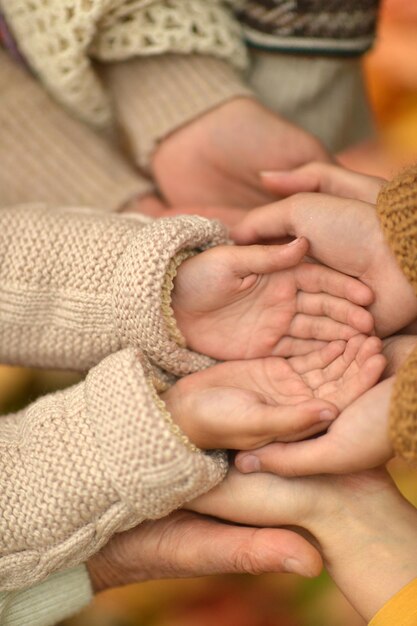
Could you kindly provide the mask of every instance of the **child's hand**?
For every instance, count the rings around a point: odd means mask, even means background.
[[[394,254],[385,239],[375,208],[369,204],[357,200],[345,199],[312,193],[301,193],[270,205],[253,210],[232,230],[232,235],[239,244],[246,244],[272,241],[285,236],[305,236],[309,240],[311,257],[322,263],[339,271],[357,277],[372,289],[376,299],[369,308],[375,319],[376,330],[379,336],[385,337],[396,332],[417,318],[417,300],[412,286],[401,269]]]
[[[288,442],[307,437],[326,428],[339,412],[377,382],[385,365],[385,359],[380,353],[382,343],[378,338],[356,335],[346,343],[342,341],[332,342],[324,348],[305,356],[294,357],[287,360],[276,357],[223,363],[181,379],[163,396],[174,421],[195,445],[205,449],[216,448],[228,448],[246,450],[253,449],[273,441]]]
[[[373,328],[373,318],[369,312],[357,305],[367,306],[373,300],[371,290],[359,281],[320,265],[309,263],[294,266],[301,261],[308,249],[307,241],[303,238],[290,244],[281,246],[219,246],[187,260],[179,268],[172,295],[172,305],[178,326],[190,348],[217,359],[228,360],[269,356],[289,356],[306,353],[324,346],[324,342],[340,339],[347,340],[358,332],[369,333]]]
[[[317,439],[288,444],[276,443],[255,451],[248,455],[243,453],[238,455],[235,462],[238,469],[244,473],[256,471],[274,473],[287,476],[298,476],[329,473],[343,474],[373,468],[385,463],[394,455],[388,432],[388,422],[389,408],[394,377],[383,381],[365,393],[343,411],[330,426],[327,433]]]
[[[417,335],[395,335],[384,340],[383,345],[383,353],[387,360],[387,365],[384,374],[384,378],[394,375],[407,359],[417,344]]]

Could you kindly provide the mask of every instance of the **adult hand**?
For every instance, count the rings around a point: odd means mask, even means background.
[[[131,530],[114,536],[106,546],[88,561],[87,566],[94,592],[137,582],[159,579],[196,577],[217,574],[240,573],[259,574],[269,572],[290,572],[310,577],[318,575],[323,564],[319,552],[302,537],[290,530],[266,529],[234,526],[180,510],[163,519],[146,522]]]
[[[261,179],[265,189],[283,198],[300,192],[318,192],[340,197],[360,200],[370,203],[376,203],[377,197],[381,188],[386,181],[381,178],[362,174],[346,169],[335,164],[320,162],[312,162],[300,167],[285,171],[270,171],[261,173]]]
[[[325,434],[315,439],[286,444],[274,443],[249,453],[239,453],[235,460],[236,467],[243,473],[260,472],[270,472],[285,476],[303,476],[328,473],[342,474],[377,467],[387,462],[393,455],[393,449],[389,438],[388,427],[389,408],[394,378],[392,377],[380,383],[365,393],[344,410],[330,426]]]
[[[172,294],[172,306],[177,324],[190,348],[217,359],[226,360],[261,357],[270,355],[287,356],[302,354],[321,347],[329,340],[348,339],[358,332],[369,333],[373,328],[373,317],[359,305],[368,305],[372,300],[372,291],[359,281],[317,264],[299,263],[307,252],[308,242],[302,237],[291,244],[279,246],[219,246],[190,258],[179,266]]]
[[[192,510],[245,524],[264,526],[290,525],[307,529],[319,543],[326,567],[344,594],[368,622],[379,608],[402,588],[417,576],[417,562],[415,558],[417,547],[417,510],[402,497],[385,471],[379,470],[340,476],[316,476],[300,478],[285,478],[264,473],[243,475],[232,469],[220,485],[187,505]]]
[[[383,337],[393,334],[415,319],[417,315],[417,300],[412,287],[401,270],[394,255],[385,241],[374,206],[357,200],[338,198],[321,194],[302,193],[251,212],[232,231],[232,237],[240,244],[270,241],[285,236],[306,236],[310,244],[310,256],[332,268],[358,278],[372,289],[375,296],[374,303],[368,308],[374,317],[376,330],[379,336]]]
[[[156,151],[152,161],[153,174],[163,195],[169,204],[185,206],[216,206],[226,205],[250,208],[264,204],[274,198],[263,186],[260,177],[261,170],[290,169],[311,161],[330,160],[329,154],[316,138],[272,112],[252,98],[237,98],[214,109],[173,133],[162,142]]]
[[[274,441],[292,441],[304,438],[325,429],[333,418],[359,396],[377,382],[385,366],[385,359],[380,353],[383,344],[378,338],[356,335],[346,343],[342,341],[332,342],[319,351],[285,360],[275,357],[223,363],[183,378],[173,385],[163,396],[165,402],[173,420],[196,446],[204,449],[221,448],[249,450]]]

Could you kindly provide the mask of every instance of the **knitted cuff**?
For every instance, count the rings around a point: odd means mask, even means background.
[[[57,571],[83,563],[109,541],[114,534],[132,528],[145,520],[162,517],[199,495],[213,488],[224,476],[227,470],[227,460],[222,452],[207,454],[194,447],[172,422],[171,417],[158,397],[152,381],[159,375],[145,356],[134,349],[128,349],[111,355],[90,371],[84,382],[62,391],[44,396],[18,414],[18,419],[0,427],[2,444],[1,467],[0,518],[2,522],[0,538],[0,591],[13,591],[34,585]]]
[[[0,50],[0,91],[1,95],[0,114],[1,139],[0,144],[0,206],[10,206],[22,203],[40,201],[60,205],[85,205],[107,210],[116,210],[130,198],[142,195],[152,190],[152,183],[139,175],[127,161],[124,156],[91,130],[65,113],[28,74],[7,58],[6,54]]]
[[[396,453],[407,461],[417,461],[417,455],[417,348],[416,348],[398,372],[395,383],[391,400],[390,417],[390,436]]]
[[[178,377],[206,368],[215,362],[207,356],[192,351],[178,344],[172,337],[163,309],[163,296],[165,279],[172,259],[181,251],[202,250],[228,242],[225,229],[220,223],[195,216],[184,215],[173,218],[159,219],[140,230],[118,263],[113,281],[113,306],[117,331],[122,347],[138,345],[155,364]]]
[[[9,626],[54,626],[59,621],[69,618],[89,604],[92,594],[89,578],[85,566],[81,566],[54,574],[38,585],[18,592],[0,593],[0,623]]]
[[[136,354],[133,348],[111,356],[93,370],[86,379],[86,400],[102,458],[106,460],[107,474],[122,501],[139,513],[142,520],[161,518],[180,506],[215,486],[224,476],[227,469],[227,463],[224,453],[206,454],[194,446],[173,422],[163,403],[157,396],[152,381],[155,372],[147,359]],[[114,384],[109,377],[110,359],[115,372]],[[120,415],[116,430],[112,424],[115,415]]]
[[[151,157],[158,143],[175,130],[215,107],[235,97],[254,96],[252,92],[239,75],[227,62],[209,56],[195,55],[164,54],[166,55],[139,59],[103,67],[103,74],[114,99],[117,121],[124,135],[124,142],[135,163],[144,170],[149,171]]]
[[[379,194],[376,209],[386,238],[402,270],[417,294],[417,270],[416,261],[417,239],[417,167],[415,166],[402,173],[384,186]]]

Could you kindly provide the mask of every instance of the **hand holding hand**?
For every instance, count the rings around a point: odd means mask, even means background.
[[[285,476],[302,476],[329,473],[342,474],[377,467],[387,462],[393,455],[393,449],[389,439],[388,426],[389,406],[394,378],[388,378],[369,390],[344,409],[325,434],[315,439],[293,443],[276,443],[268,445],[249,454],[239,453],[235,461],[237,468],[243,473],[256,471],[276,473]]]
[[[164,197],[169,204],[184,206],[217,206],[226,205],[249,209],[266,203],[274,198],[262,184],[260,174],[261,170],[291,169],[313,160],[330,160],[329,154],[316,138],[272,112],[252,98],[236,98],[212,110],[168,136],[157,149],[152,162],[154,176]]]
[[[276,357],[223,363],[181,379],[164,394],[163,398],[174,421],[196,446],[203,448],[225,448],[250,450],[274,441],[286,442],[298,440],[324,430],[337,414],[378,381],[385,364],[385,359],[380,353],[382,345],[378,338],[356,335],[346,343],[342,341],[334,341],[319,351],[286,360]]]
[[[372,291],[357,280],[317,264],[307,263],[299,264],[308,249],[307,241],[302,238],[290,244],[281,246],[220,246],[209,250],[187,260],[179,267],[172,295],[172,306],[178,326],[190,348],[217,359],[225,360],[254,358],[272,355],[287,356],[306,353],[324,346],[324,342],[339,339],[347,340],[358,332],[370,333],[373,327],[373,317],[359,305],[366,306],[372,301]]]

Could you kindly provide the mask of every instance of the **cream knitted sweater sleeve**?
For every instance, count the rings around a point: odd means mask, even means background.
[[[63,2],[52,0],[0,0],[1,7],[27,61],[54,97],[83,120],[100,127],[108,125],[112,118],[111,107],[107,96],[93,68],[92,59],[108,62],[126,60],[135,56],[150,56],[169,52],[185,54],[195,53],[212,55],[224,59],[241,68],[246,65],[246,55],[239,24],[228,5],[235,5],[235,1],[209,0],[70,0]]]
[[[0,418],[0,591],[14,590],[35,584],[55,571],[74,566],[86,560],[106,543],[114,533],[129,529],[144,520],[163,517],[189,500],[210,489],[222,479],[226,470],[226,461],[221,453],[206,454],[194,447],[171,421],[156,392],[156,387],[163,384],[145,356],[131,348],[112,354],[90,371],[85,381],[71,388],[43,397],[20,413]]]
[[[61,209],[38,205],[19,206],[0,210],[0,362],[39,367],[55,367],[86,371],[108,355],[128,346],[138,347],[157,365],[174,375],[184,375],[210,365],[212,361],[208,357],[191,351],[179,344],[163,310],[162,295],[171,261],[179,251],[200,250],[226,241],[224,228],[218,223],[194,216],[181,216],[156,220],[117,214],[109,214],[87,209]]]

